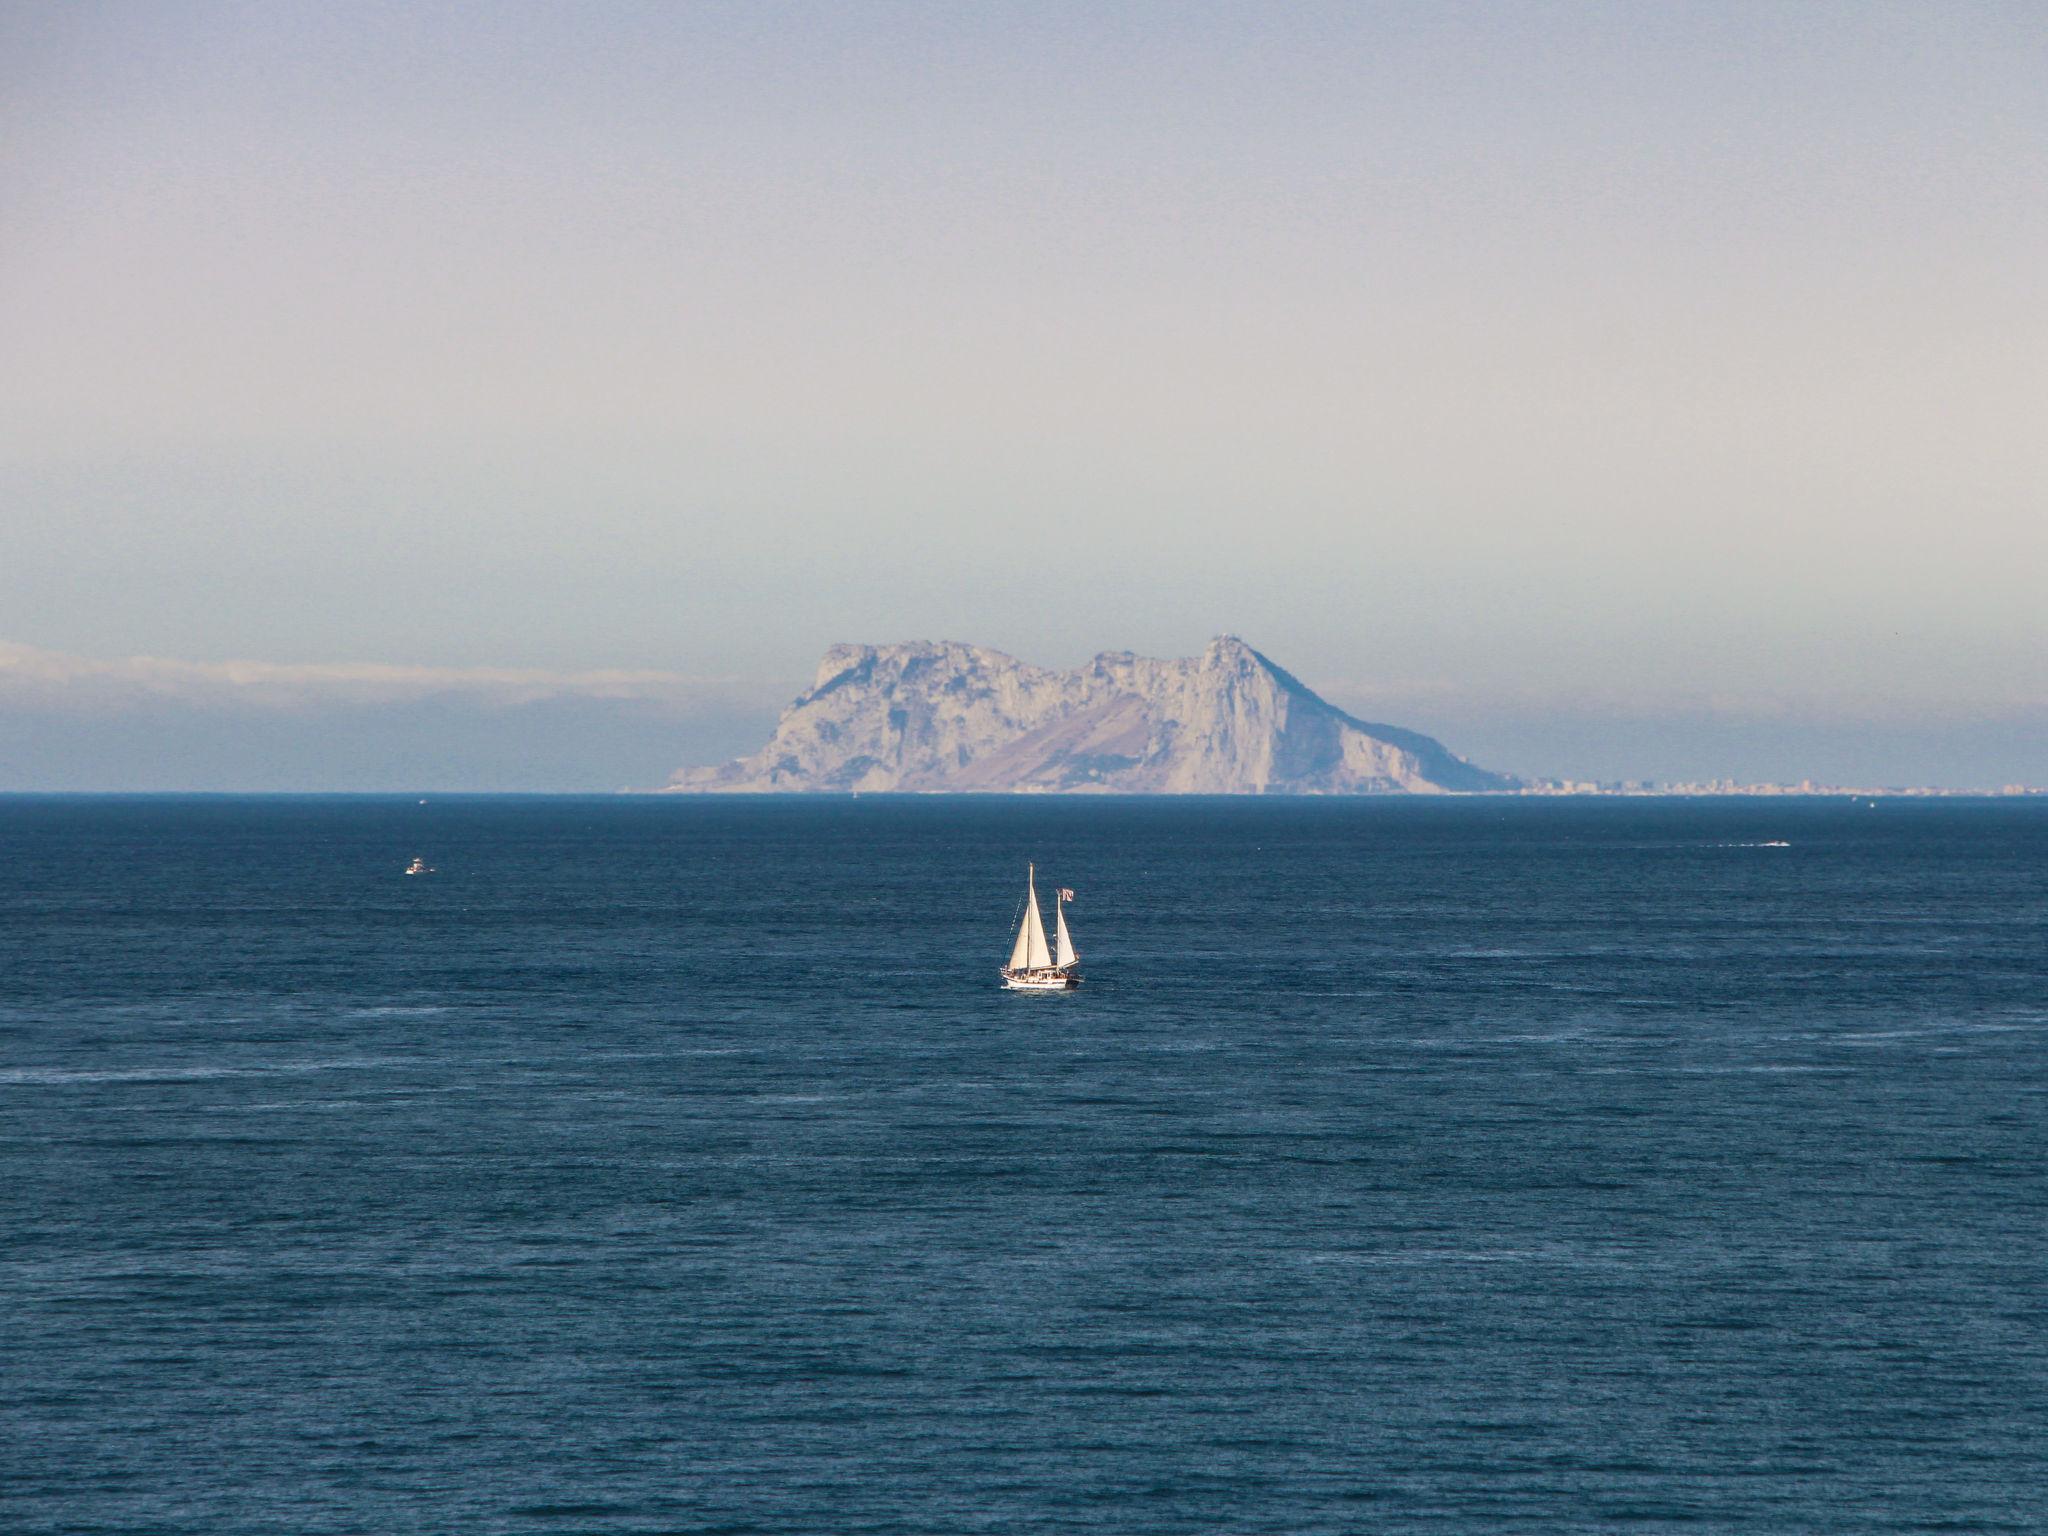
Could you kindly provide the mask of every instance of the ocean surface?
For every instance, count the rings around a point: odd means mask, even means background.
[[[2048,1519],[2048,804],[2007,802],[427,799],[0,798],[0,1532],[40,1533],[1099,1532],[2042,1532]],[[998,991],[1028,859],[1064,886],[1088,982],[1072,996]]]

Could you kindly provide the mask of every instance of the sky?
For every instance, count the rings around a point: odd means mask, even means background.
[[[1109,648],[1179,656],[1234,631],[1347,709],[1433,732],[1489,768],[1577,777],[1818,777],[1860,783],[2048,781],[2048,14],[2033,4],[591,4],[0,4],[0,788],[617,787],[750,747],[833,642],[963,638],[1064,667]]]

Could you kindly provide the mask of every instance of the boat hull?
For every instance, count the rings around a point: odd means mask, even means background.
[[[1011,990],[1034,991],[1062,991],[1076,989],[1082,980],[1078,975],[1056,970],[1013,971],[1005,969],[1002,973],[1004,987]]]

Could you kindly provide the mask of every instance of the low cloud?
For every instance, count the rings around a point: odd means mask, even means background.
[[[105,659],[0,642],[0,705],[98,710],[169,701],[196,707],[277,710],[412,703],[455,696],[480,705],[516,706],[555,700],[593,700],[660,705],[687,712],[709,707],[758,707],[778,700],[784,688],[730,677],[709,677],[656,670],[566,670],[406,666],[366,663],[299,664],[244,660],[205,662],[146,656]]]
[[[386,789],[600,791],[665,782],[679,765],[720,761],[759,746],[795,685],[663,671],[419,667],[360,663],[199,662],[159,657],[96,658],[0,642],[0,790],[376,791]]]

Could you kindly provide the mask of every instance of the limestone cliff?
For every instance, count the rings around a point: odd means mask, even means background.
[[[1240,640],[1225,635],[1192,659],[1160,660],[1112,651],[1069,673],[1042,669],[990,649],[954,642],[834,646],[825,654],[812,687],[789,706],[763,751],[719,768],[683,770],[669,787],[677,791],[909,791],[1338,794],[1504,790],[1516,781],[1472,766],[1423,734],[1357,720],[1334,707]]]

